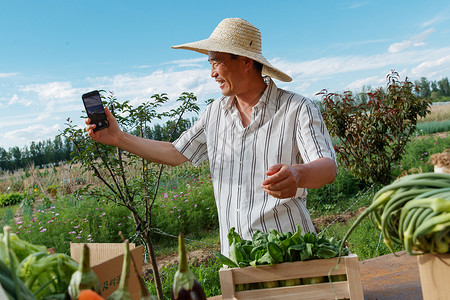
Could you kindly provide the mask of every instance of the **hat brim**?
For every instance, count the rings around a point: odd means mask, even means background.
[[[284,82],[289,82],[293,79],[288,75],[274,67],[259,53],[254,52],[239,48],[230,43],[224,42],[224,41],[211,38],[203,40],[172,46],[173,49],[182,49],[194,51],[204,54],[208,55],[209,51],[220,52],[228,53],[247,57],[259,62],[263,65],[262,73],[272,78],[277,79]]]

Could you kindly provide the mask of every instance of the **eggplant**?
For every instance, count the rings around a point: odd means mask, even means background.
[[[179,264],[178,269],[175,275],[173,285],[171,291],[171,300],[206,300],[206,296],[203,289],[199,283],[196,279],[194,274],[188,269],[187,258],[185,247],[184,238],[180,232],[179,239]]]
[[[111,294],[107,299],[108,300],[130,300],[132,299],[129,290],[130,266],[130,255],[131,257],[129,246],[129,241],[125,239],[124,246],[124,252],[122,270],[118,289]]]
[[[100,294],[100,286],[97,275],[93,271],[90,267],[90,256],[89,247],[85,243],[82,250],[81,259],[78,270],[73,273],[68,288],[68,294],[72,300],[78,299],[80,291],[86,289],[90,289],[94,291],[98,294]]]

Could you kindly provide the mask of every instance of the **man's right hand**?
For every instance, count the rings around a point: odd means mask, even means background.
[[[90,120],[88,117],[85,121],[86,125],[86,130],[91,138],[96,141],[105,144],[110,145],[117,146],[119,138],[119,136],[122,132],[120,129],[117,121],[107,107],[105,107],[105,113],[109,123],[109,127],[95,132],[93,131],[96,126],[95,124],[90,124]]]

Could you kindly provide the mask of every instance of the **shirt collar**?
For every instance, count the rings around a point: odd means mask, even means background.
[[[274,91],[276,90],[276,86],[272,79],[268,76],[263,76],[263,78],[267,86],[266,87],[258,103],[254,106],[258,108],[263,106],[267,104],[270,98],[270,94]],[[221,101],[223,109],[230,111],[232,111],[235,107],[235,97],[233,96],[234,97],[226,96],[228,97],[223,97]]]

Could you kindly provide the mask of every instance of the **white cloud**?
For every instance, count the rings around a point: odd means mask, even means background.
[[[0,73],[0,78],[6,78],[15,76],[19,73]]]
[[[50,83],[38,84],[34,84],[22,87],[21,91],[25,92],[29,92],[36,93],[40,99],[46,100],[51,99],[55,99],[68,98],[78,96],[78,90],[72,87],[71,82],[48,82]]]
[[[61,126],[57,124],[51,126],[47,126],[39,124],[35,124],[27,127],[0,133],[0,137],[2,141],[2,144],[11,145],[23,145],[31,143],[31,141],[40,141],[48,139],[53,140]]]
[[[368,2],[353,2],[355,3],[350,3],[348,7],[349,9],[353,9],[363,7],[368,5],[370,3]]]
[[[390,45],[388,49],[389,53],[397,53],[411,47],[417,47],[425,45],[424,41],[428,36],[434,32],[435,32],[435,28],[431,28],[411,37],[410,39],[395,43]]]
[[[421,24],[422,27],[427,27],[441,23],[446,21],[450,19],[449,11],[448,9],[446,10],[441,12],[437,15],[431,19]]]
[[[101,89],[114,92],[116,97],[122,101],[129,100],[134,104],[148,100],[155,94],[166,93],[170,99],[178,98],[184,92],[192,92],[200,99],[214,93],[219,94],[220,91],[214,81],[209,75],[209,70],[205,69],[196,68],[191,70],[179,71],[168,71],[158,70],[148,75],[141,76],[134,74],[120,74],[112,77],[90,78],[91,84],[96,85]]]
[[[19,104],[27,107],[31,105],[32,103],[32,101],[24,98],[16,94],[14,94],[10,99],[8,102],[8,106],[9,105]]]
[[[448,55],[443,57],[434,59],[427,60],[421,63],[416,67],[412,69],[413,76],[427,77],[444,76],[450,71],[450,55]]]
[[[293,77],[293,82],[314,81],[323,81],[339,74],[353,73],[358,72],[368,72],[373,74],[374,71],[382,71],[386,73],[393,69],[403,69],[407,72],[411,72],[412,69],[424,63],[432,68],[441,63],[442,67],[447,66],[445,57],[446,58],[450,52],[450,47],[432,50],[421,50],[413,49],[400,53],[392,53],[388,52],[369,56],[349,56],[327,57],[306,61],[287,61],[278,59],[270,61],[274,66],[287,73]],[[415,75],[426,76],[424,75],[416,74],[420,71],[418,70],[411,75]],[[412,76],[408,73],[403,75]],[[358,78],[362,77],[359,73]]]
[[[384,77],[382,78],[378,76],[372,76],[370,77],[364,78],[356,80],[351,83],[347,85],[346,90],[352,90],[350,91],[361,90],[364,86],[369,87],[376,88],[385,83],[385,79]]]
[[[168,63],[168,64],[173,65],[175,65],[179,67],[201,67],[204,63],[208,61],[208,60],[207,56],[202,56],[202,57],[191,59],[175,60]]]

